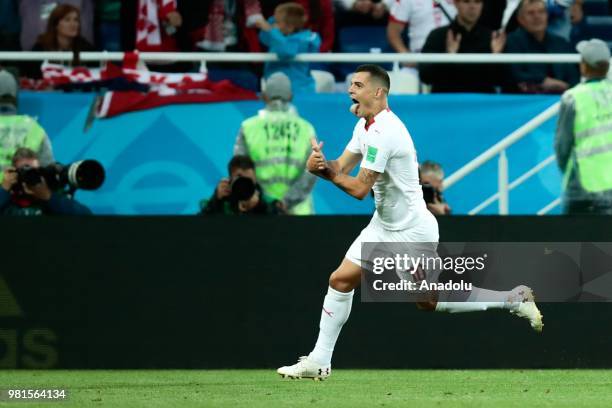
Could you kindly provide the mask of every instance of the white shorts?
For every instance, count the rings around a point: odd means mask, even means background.
[[[348,260],[361,267],[367,267],[363,264],[368,260],[368,254],[362,254],[362,243],[370,242],[371,243],[381,242],[386,243],[437,243],[439,240],[438,224],[436,219],[428,210],[424,210],[419,218],[418,224],[411,228],[394,231],[384,229],[377,219],[373,218],[351,245],[345,256]]]

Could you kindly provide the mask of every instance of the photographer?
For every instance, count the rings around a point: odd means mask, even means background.
[[[257,182],[255,174],[255,165],[251,158],[247,156],[237,155],[232,158],[228,165],[229,179],[225,178],[220,181],[212,197],[208,200],[203,200],[200,204],[201,210],[200,215],[219,214],[255,214],[259,215],[272,214],[280,214],[286,212],[281,201],[271,199],[263,194],[262,188]]]
[[[420,180],[423,192],[423,197],[430,212],[435,215],[449,215],[451,212],[451,208],[445,201],[442,193],[444,173],[440,164],[432,161],[426,161],[421,164],[419,171]]]
[[[53,191],[49,188],[45,179],[31,170],[40,168],[38,156],[35,152],[27,148],[18,148],[12,159],[12,167],[7,168],[3,171],[4,176],[0,190],[0,215],[23,215],[28,216],[51,215],[91,215],[91,210],[69,197],[64,190]]]

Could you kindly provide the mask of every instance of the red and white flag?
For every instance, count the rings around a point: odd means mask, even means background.
[[[207,81],[192,83],[184,82],[182,86],[172,87],[159,87],[146,93],[135,91],[112,91],[105,94],[96,110],[96,117],[101,118],[108,118],[124,113],[148,109],[171,104],[204,103],[245,100],[256,100],[257,96],[254,92],[239,87],[227,80],[217,82]]]
[[[132,90],[126,91],[108,91],[100,99],[95,111],[96,117],[101,118],[113,117],[122,113],[153,108],[170,104],[220,102],[224,101],[253,100],[258,99],[256,93],[238,86],[227,80],[216,82],[208,80],[206,72],[192,73],[164,73],[150,71],[138,64],[138,53],[125,53],[122,67],[109,63],[101,69],[82,67],[69,67],[57,64],[43,63],[42,69],[43,79],[47,86],[54,86],[70,84],[82,84],[121,78],[144,85],[148,85],[149,92],[141,92]]]
[[[136,48],[141,51],[171,51],[176,49],[176,42],[162,30],[162,22],[166,20],[168,14],[177,10],[176,0],[138,0],[138,11],[136,25]]]

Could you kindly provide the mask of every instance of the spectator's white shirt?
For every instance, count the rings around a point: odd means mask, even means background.
[[[362,155],[361,167],[381,173],[373,187],[376,209],[374,216],[386,230],[402,230],[410,228],[417,224],[427,211],[419,182],[418,165],[415,147],[408,131],[400,119],[391,110],[387,109],[376,115],[372,123],[366,127],[366,121],[362,118],[355,127],[352,138],[347,147],[350,152]]]
[[[445,9],[453,20],[457,13],[454,5],[453,0],[439,0],[440,6],[435,5],[436,1],[432,0],[395,0],[392,4],[390,10],[390,20],[396,22],[409,25],[409,49],[413,52],[420,52],[428,35],[434,29],[451,23],[439,6]]]
[[[337,7],[347,10],[353,9],[352,8],[357,0],[335,0],[334,3]],[[381,0],[381,2],[385,5],[387,9],[389,9],[391,5],[395,0]]]

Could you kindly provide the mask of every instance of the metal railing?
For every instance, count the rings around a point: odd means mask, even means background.
[[[468,175],[485,164],[490,160],[498,156],[498,192],[492,195],[468,212],[469,215],[475,215],[494,202],[498,200],[498,213],[506,216],[509,212],[509,192],[555,161],[555,156],[551,155],[523,174],[513,181],[509,183],[508,170],[508,162],[506,150],[521,139],[558,113],[560,104],[561,103],[557,102],[536,116],[496,144],[465,165],[445,179],[444,184],[445,189],[449,188]],[[560,199],[557,199],[540,210],[537,214],[542,215],[547,213],[554,208],[560,203]]]
[[[353,63],[357,62],[390,63],[395,62],[406,63],[545,63],[577,63],[581,60],[579,54],[459,54],[385,53],[306,53],[296,55],[295,61],[306,62],[322,62]],[[139,54],[139,59],[146,62],[151,61],[181,62],[186,61],[199,62],[203,61],[218,62],[260,62],[279,61],[275,53],[212,53],[201,52],[185,53],[163,52],[143,52]],[[61,60],[66,61],[73,60],[73,52],[39,52],[21,51],[19,52],[0,52],[0,60],[27,61]],[[121,61],[124,56],[124,52],[81,52],[78,57],[82,61]]]

